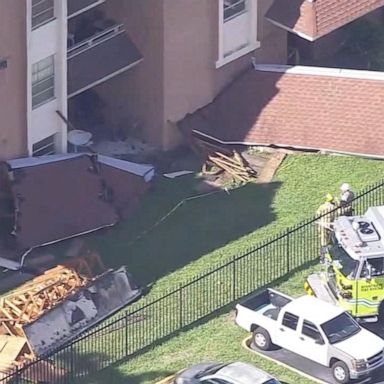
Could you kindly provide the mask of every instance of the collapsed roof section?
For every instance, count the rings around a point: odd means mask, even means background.
[[[275,24],[308,40],[313,41],[375,10],[384,5],[384,0],[276,0],[266,14],[266,18]]]
[[[255,69],[251,68],[231,84],[209,104],[192,114],[187,115],[178,125],[180,129],[206,139],[215,141],[222,144],[268,145],[368,155],[383,158],[384,139],[380,122],[384,120],[384,74],[379,72],[309,67],[297,67],[266,65],[256,65]]]
[[[18,253],[43,245],[48,244],[113,225],[122,217],[126,217],[137,204],[141,196],[148,187],[154,173],[154,168],[150,165],[142,165],[107,157],[87,154],[66,154],[60,155],[45,156],[37,158],[24,158],[12,160],[2,163],[0,169],[1,195],[9,198],[8,205],[9,213],[1,216],[4,236],[4,228],[8,228],[8,239],[13,239],[13,246]],[[3,198],[0,205],[5,203]]]

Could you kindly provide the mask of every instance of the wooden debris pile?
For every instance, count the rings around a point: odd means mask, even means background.
[[[3,377],[17,367],[21,367],[26,363],[34,359],[35,355],[30,347],[26,336],[23,330],[23,325],[30,323],[42,316],[47,311],[76,291],[87,283],[88,279],[80,275],[73,269],[62,266],[58,266],[45,272],[45,273],[22,285],[7,295],[0,297],[0,372]]]
[[[80,275],[72,269],[62,266],[58,266],[47,271],[43,274],[24,284],[9,294],[5,296],[0,297],[0,321],[1,327],[5,329],[7,334],[17,336],[24,336],[22,329],[22,325],[30,323],[40,317],[48,310],[77,290],[86,284],[88,280]]]
[[[246,183],[256,180],[257,173],[237,150],[230,150],[224,147],[199,139],[195,138],[195,144],[194,149],[203,157],[204,161],[202,172],[205,174],[218,174],[222,172],[228,173],[234,180]]]

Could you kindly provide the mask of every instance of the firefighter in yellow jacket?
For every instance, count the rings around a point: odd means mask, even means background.
[[[325,203],[321,204],[316,213],[319,217],[318,223],[317,221],[320,238],[320,242],[321,246],[320,253],[320,263],[324,263],[325,259],[325,255],[327,250],[327,246],[330,242],[330,238],[332,227],[332,223],[335,218],[335,210],[337,206],[334,197],[328,193],[325,198]]]

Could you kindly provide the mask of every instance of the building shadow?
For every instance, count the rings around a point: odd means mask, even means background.
[[[55,355],[51,362],[56,367],[52,374],[52,378],[60,370],[66,373],[56,382],[73,383],[103,384],[107,382],[111,384],[136,384],[153,382],[160,377],[165,377],[169,376],[173,373],[165,370],[159,371],[152,370],[152,371],[133,374],[124,372],[118,369],[117,365],[113,364],[119,361],[116,357],[102,352],[90,352],[86,353],[78,352],[72,349],[68,349]],[[45,374],[49,379],[49,374]]]
[[[126,264],[137,281],[144,286],[166,275],[179,269],[213,251],[219,249],[233,241],[238,240],[250,233],[269,224],[275,220],[272,203],[280,184],[276,182],[261,184],[255,184],[251,183],[237,189],[228,191],[220,190],[212,194],[191,200],[186,200],[178,206],[188,191],[179,192],[169,205],[169,194],[174,186],[175,181],[162,180],[158,185],[156,190],[144,201],[142,205],[129,220],[108,231],[92,236],[91,241],[93,246],[98,249],[106,263],[115,266]],[[249,245],[245,240],[241,245],[246,249]],[[217,263],[221,258],[216,258]]]

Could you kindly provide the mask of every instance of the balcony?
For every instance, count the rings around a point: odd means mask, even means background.
[[[104,25],[102,30],[92,34],[78,42],[73,41],[67,51],[68,67],[68,98],[72,97],[125,71],[138,64],[142,59],[142,55],[127,35],[123,24],[116,24],[108,26]]]
[[[68,0],[68,9],[67,13],[68,15],[68,19],[72,18],[84,12],[105,2],[105,0]]]

